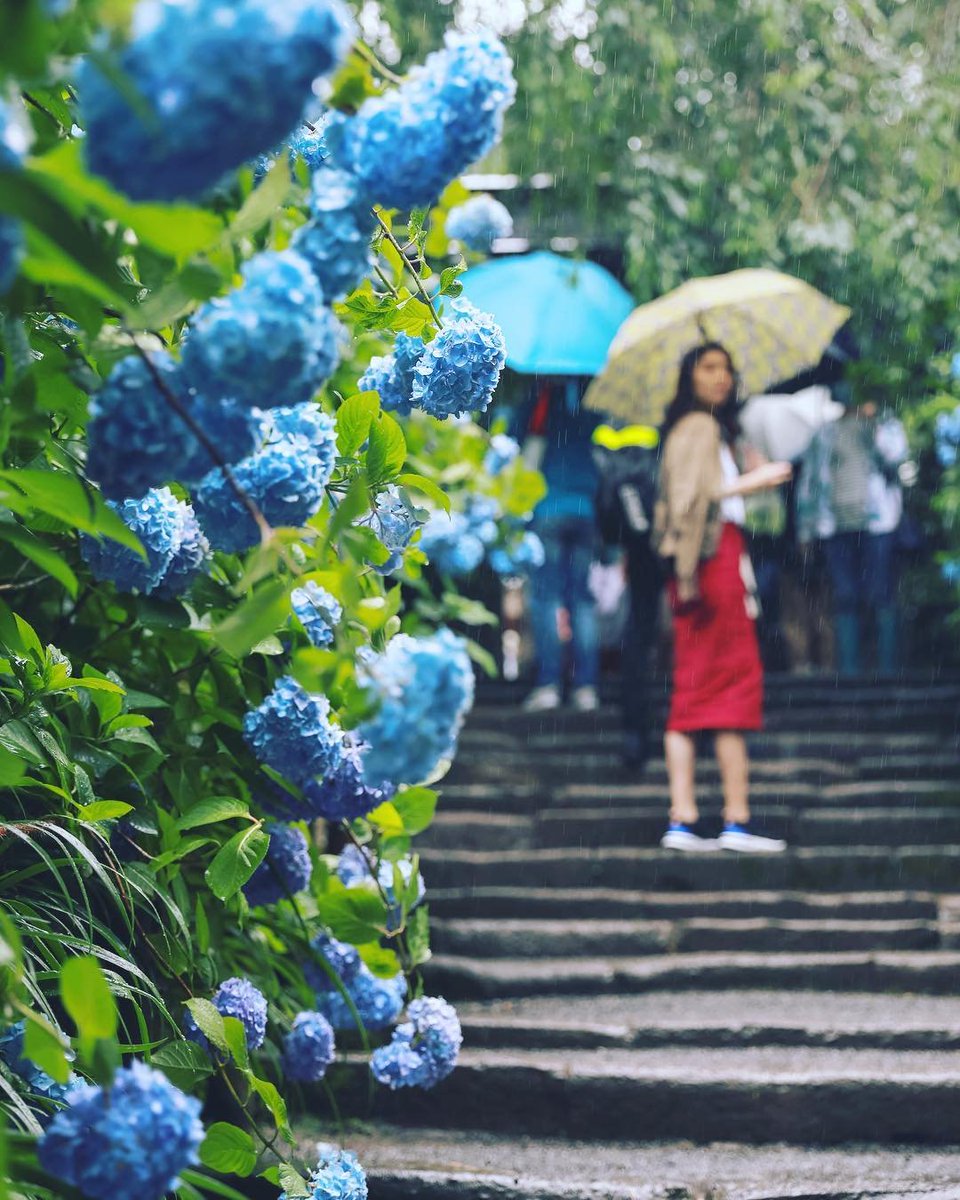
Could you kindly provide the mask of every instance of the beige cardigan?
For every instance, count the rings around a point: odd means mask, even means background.
[[[668,435],[663,450],[659,494],[655,510],[653,543],[660,557],[672,560],[680,601],[691,601],[698,597],[697,569],[701,560],[711,557],[717,550],[722,525],[720,507],[723,484],[721,460],[721,432],[717,421],[708,413],[692,412],[682,418]]]

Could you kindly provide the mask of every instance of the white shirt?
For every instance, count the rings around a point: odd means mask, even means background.
[[[746,517],[746,507],[743,495],[725,496],[721,501],[720,509],[722,521],[738,525],[741,529],[745,525]],[[734,484],[739,478],[739,472],[730,448],[724,441],[720,449],[720,459],[724,485]]]

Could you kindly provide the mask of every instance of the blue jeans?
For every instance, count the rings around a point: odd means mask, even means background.
[[[825,540],[823,545],[832,586],[835,610],[838,614],[855,612],[862,606],[872,610],[887,608],[896,604],[895,533],[872,534],[865,531],[839,533]]]
[[[588,585],[589,569],[594,557],[595,527],[593,518],[557,517],[534,521],[534,527],[544,545],[545,563],[531,578],[531,616],[538,666],[538,686],[561,686],[563,678],[563,648],[557,628],[559,608],[565,607],[570,617],[573,652],[573,687],[596,686],[598,675],[598,635],[594,604]]]

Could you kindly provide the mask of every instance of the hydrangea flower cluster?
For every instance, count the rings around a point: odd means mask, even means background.
[[[308,1200],[367,1200],[368,1190],[365,1174],[355,1154],[326,1144],[318,1144],[318,1165],[308,1181],[310,1191]],[[280,1195],[279,1200],[289,1200],[285,1192]]]
[[[316,1012],[301,1012],[295,1018],[290,1032],[284,1040],[282,1064],[285,1077],[291,1081],[307,1083],[315,1083],[321,1080],[335,1056],[335,1041],[333,1029],[326,1017]]]
[[[337,454],[335,421],[315,403],[308,402],[292,406],[273,408],[264,413],[259,423],[259,433],[264,444],[269,445],[292,441],[321,460],[324,472],[329,476],[333,469]]]
[[[394,786],[384,779],[373,784],[366,779],[363,767],[363,745],[349,735],[345,735],[339,764],[320,781],[312,781],[304,786],[305,796],[313,815],[333,822],[353,820],[366,815],[393,795]]]
[[[257,759],[301,787],[338,769],[343,753],[343,733],[330,720],[330,703],[326,697],[308,692],[291,676],[282,676],[260,705],[246,714],[243,725],[244,737]]]
[[[369,245],[374,225],[369,209],[359,201],[355,180],[348,173],[339,170],[326,169],[315,172],[312,179],[311,200],[312,220],[296,232],[292,246],[312,267],[328,300],[340,299],[350,292],[373,271],[374,259]]]
[[[321,932],[312,938],[310,944],[312,949],[325,960],[334,973],[344,984],[348,984],[359,972],[362,965],[358,952],[355,947],[328,934]],[[303,967],[304,976],[308,984],[318,995],[337,990],[335,982],[324,967],[309,958]]]
[[[464,513],[473,534],[487,547],[495,543],[499,535],[497,522],[501,514],[500,506],[492,497],[477,493],[472,493],[467,500]]]
[[[383,574],[388,574],[400,567],[403,552],[421,523],[415,511],[395,485],[391,484],[378,495],[373,510],[369,515],[357,522],[358,526],[370,527],[390,553],[390,558],[376,568]]]
[[[244,887],[243,891],[250,905],[269,905],[305,889],[310,881],[312,868],[307,839],[302,830],[288,825],[274,824],[267,827],[270,841],[266,856]]]
[[[953,586],[960,585],[960,558],[955,558],[941,562],[941,574],[943,579],[949,584]]]
[[[267,1014],[267,1002],[262,993],[248,980],[236,976],[222,982],[210,1000],[223,1017],[234,1017],[243,1024],[248,1049],[257,1049],[262,1045],[266,1034]],[[207,1050],[211,1048],[188,1009],[184,1021],[185,1035]]]
[[[119,361],[92,402],[88,434],[87,470],[106,496],[116,499],[143,495],[148,489],[173,479],[192,485],[212,468],[211,456],[198,439],[170,407],[146,364],[137,354]],[[259,414],[231,399],[206,399],[191,392],[181,366],[166,352],[150,353],[150,362],[166,387],[174,394],[217,447],[225,461],[232,463],[254,451],[257,442]]]
[[[467,302],[460,300],[451,307],[451,313],[440,332],[425,348],[416,365],[411,393],[411,403],[438,418],[486,410],[493,395],[505,363],[506,349],[502,332],[489,314],[482,313]]]
[[[434,567],[444,574],[456,577],[468,574],[477,568],[483,560],[485,552],[484,542],[471,527],[468,517],[462,512],[453,511],[449,514],[438,511],[432,514],[424,526],[421,534],[420,547]]]
[[[397,1027],[389,1044],[374,1051],[370,1065],[371,1071],[377,1080],[393,1090],[414,1086],[430,1088],[448,1076],[454,1068],[462,1042],[461,1026],[455,1009],[441,997],[423,997],[410,1003],[407,1009],[407,1021]]]
[[[389,1027],[402,1012],[407,990],[406,980],[402,972],[389,979],[380,979],[361,963],[359,969],[345,984],[362,1023],[367,1030],[379,1030]],[[357,1029],[357,1022],[346,1000],[339,990],[329,990],[317,994],[317,1007],[337,1031],[348,1031]]]
[[[492,568],[497,574],[503,577],[527,575],[541,568],[545,561],[545,550],[540,538],[534,531],[527,531],[513,544],[493,549],[489,555],[489,561]]]
[[[514,226],[512,217],[506,206],[489,195],[478,195],[451,209],[447,217],[446,230],[448,237],[463,243],[468,249],[487,253],[496,239],[512,237]]]
[[[409,884],[413,876],[414,867],[411,858],[407,856],[395,862],[383,860],[375,874],[377,883],[383,891],[388,905],[387,927],[391,932],[399,928],[402,915],[401,906],[394,892],[394,867],[398,869],[405,885]],[[351,843],[344,848],[339,857],[336,870],[337,876],[346,887],[374,886],[374,864],[366,851]],[[416,907],[425,897],[425,885],[422,874],[417,872],[417,896],[411,908]]]
[[[955,466],[960,458],[960,404],[951,413],[939,413],[935,421],[934,434],[936,453],[941,466],[946,469]]]
[[[68,1106],[56,1114],[38,1144],[38,1158],[44,1170],[94,1200],[114,1200],[119,1196],[135,1196],[140,1200],[157,1200],[178,1187],[178,1175],[183,1169],[199,1162],[198,1149],[205,1135],[200,1118],[200,1101],[181,1092],[160,1072],[136,1061],[117,1071],[110,1088],[88,1085],[76,1088],[68,1098]]]
[[[10,216],[0,215],[0,295],[8,291],[16,276],[24,244],[20,222]],[[0,169],[6,170],[19,169],[27,150],[27,139],[23,128],[13,120],[8,104],[0,97]]]
[[[519,456],[520,450],[519,443],[513,438],[503,433],[493,435],[483,465],[484,470],[490,475],[496,477],[511,463]]]
[[[298,159],[302,159],[310,173],[318,170],[328,156],[325,133],[328,116],[324,113],[314,122],[301,121],[283,143],[271,153],[260,155],[254,163],[254,178],[257,183],[271,170],[280,156],[286,154],[292,174]]]
[[[197,198],[226,173],[274,147],[294,127],[310,94],[313,80],[334,70],[344,59],[355,36],[355,23],[341,0],[179,0],[143,0],[134,11],[131,41],[120,54],[115,67],[134,83],[144,104],[136,106],[92,58],[82,64],[77,82],[87,136],[83,145],[90,168],[135,199]]]
[[[330,310],[323,306],[324,294],[308,263],[293,250],[263,252],[248,261],[242,268],[243,284],[232,292],[207,302],[195,314],[183,343],[183,365],[186,376],[201,395],[214,398],[232,398],[253,408],[292,405],[309,401],[335,368],[340,356],[342,328]]]
[[[332,644],[334,637],[334,626],[342,619],[343,608],[333,595],[311,579],[302,587],[293,590],[291,594],[291,606],[295,615],[302,625],[311,643],[318,648]]]
[[[511,61],[499,39],[489,33],[447,33],[444,48],[431,54],[399,87],[364,101],[355,117],[336,119],[331,128],[330,149],[337,163],[354,174],[366,199],[402,209],[430,206],[448,183],[493,146],[502,133],[504,113],[516,94]]]
[[[424,343],[421,338],[399,333],[396,338],[393,352],[384,356],[375,356],[358,382],[358,391],[376,391],[379,395],[382,409],[408,416],[413,409],[412,396],[415,369],[424,350]]]
[[[0,1034],[0,1060],[16,1075],[24,1082],[26,1089],[31,1095],[63,1103],[72,1092],[82,1085],[82,1081],[75,1075],[71,1074],[67,1081],[61,1084],[24,1056],[25,1022],[19,1021],[9,1027]]]
[[[446,628],[430,636],[418,638],[403,634],[395,636],[381,655],[368,657],[360,663],[359,678],[381,702],[376,714],[361,724],[358,733],[367,745],[363,753],[363,775],[369,781],[390,780],[394,783],[417,783],[430,777],[442,761],[453,755],[462,722],[474,699],[474,674],[463,641]]]
[[[145,594],[157,592],[170,597],[183,594],[204,567],[209,557],[209,546],[199,527],[193,508],[175,497],[168,487],[151,489],[139,500],[128,499],[121,504],[107,502],[140,540],[146,552],[146,559],[118,542],[84,535],[81,540],[82,554],[97,579],[114,583],[118,590],[126,592],[137,590]]]

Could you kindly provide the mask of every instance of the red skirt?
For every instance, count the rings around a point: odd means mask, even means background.
[[[674,581],[668,588],[673,619],[674,639],[673,687],[667,730],[691,733],[703,730],[758,730],[762,728],[763,674],[755,628],[756,599],[752,587],[752,572],[740,528],[725,522],[716,554],[699,565],[699,601],[679,606]]]

